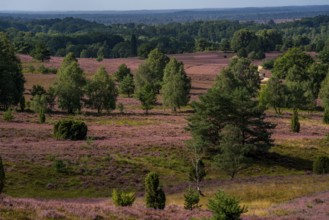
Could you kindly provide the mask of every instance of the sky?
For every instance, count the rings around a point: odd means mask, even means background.
[[[226,8],[249,7],[287,6],[296,5],[329,5],[329,0],[91,0],[93,1],[87,0],[0,0],[0,11],[59,11],[78,11],[85,10],[83,11],[116,10],[141,10],[145,9],[149,10],[154,9],[187,9],[210,8]]]

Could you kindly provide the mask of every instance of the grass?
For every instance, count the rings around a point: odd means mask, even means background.
[[[138,191],[143,189],[143,178],[150,171],[155,171],[159,173],[161,177],[163,185],[167,187],[174,187],[187,181],[187,175],[189,167],[188,151],[174,146],[150,146],[145,153],[136,155],[115,153],[95,155],[92,154],[94,146],[93,140],[88,140],[79,148],[86,152],[74,158],[66,157],[64,158],[57,155],[45,155],[43,160],[35,161],[23,160],[19,163],[5,162],[7,173],[7,182],[5,190],[6,194],[17,197],[67,198],[74,197],[95,197],[110,196],[112,188],[120,188]],[[264,155],[257,159],[236,177],[242,181],[246,178],[261,176],[283,176],[288,179],[290,175],[302,175],[312,170],[312,161],[319,155],[328,153],[326,142],[322,139],[316,140],[301,139],[303,140],[282,140],[278,141],[278,145],[274,146],[268,154]],[[217,168],[213,161],[205,160],[207,171],[206,181],[211,180],[219,179],[224,180],[230,179],[225,173]],[[57,172],[54,166],[55,160],[62,160],[67,167],[68,173],[63,173]],[[259,203],[263,201],[261,197],[248,202]],[[256,189],[247,188],[243,191],[254,193]],[[278,185],[265,185],[273,190]],[[55,185],[54,189],[48,189],[48,185]],[[262,187],[262,183],[256,184],[258,188]],[[300,190],[307,186],[306,182]],[[243,185],[236,187],[242,189]],[[276,192],[281,192],[281,189]]]
[[[11,219],[19,220],[23,220],[36,219],[36,213],[33,211],[28,210],[26,209],[8,208],[2,208],[0,205],[1,219],[4,220],[13,220]]]
[[[272,178],[260,180],[248,181],[239,180],[213,187],[204,188],[203,192],[206,196],[201,198],[200,203],[204,209],[207,207],[208,199],[219,189],[239,199],[242,205],[246,205],[248,207],[248,211],[247,215],[251,215],[264,216],[269,215],[265,209],[275,204],[285,202],[300,197],[310,195],[315,193],[329,190],[329,181],[328,176],[317,176],[313,175],[305,176],[288,176],[277,179]],[[168,195],[167,198],[168,204],[184,205],[183,193],[177,193],[179,194]]]

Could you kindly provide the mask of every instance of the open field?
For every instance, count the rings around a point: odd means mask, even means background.
[[[125,114],[121,114],[116,110],[110,113],[100,115],[85,109],[81,115],[72,116],[59,112],[46,115],[46,124],[38,124],[38,115],[28,112],[15,112],[13,122],[5,122],[0,111],[0,154],[4,161],[7,177],[4,203],[0,205],[3,219],[52,219],[65,217],[71,219],[96,219],[97,215],[102,216],[107,219],[137,219],[150,217],[146,219],[183,219],[208,217],[210,213],[204,210],[208,200],[217,189],[221,189],[238,198],[249,207],[244,219],[265,219],[290,218],[295,219],[300,216],[299,212],[304,209],[307,216],[317,216],[322,220],[327,214],[328,203],[329,177],[312,175],[312,162],[318,155],[329,154],[327,135],[329,127],[321,122],[322,112],[300,112],[301,131],[298,135],[289,131],[291,112],[287,109],[282,116],[276,116],[272,110],[267,111],[267,120],[278,124],[273,133],[275,145],[270,152],[255,159],[254,164],[240,173],[235,180],[230,180],[210,159],[206,160],[207,176],[202,186],[206,197],[202,198],[202,210],[190,212],[183,210],[183,192],[189,185],[187,173],[190,162],[190,156],[184,142],[191,137],[185,129],[190,108],[187,107],[175,114],[159,105],[147,115],[143,114],[139,102],[132,98],[119,97],[118,101],[125,105]],[[218,72],[227,65],[232,54],[210,52],[203,53],[172,55],[184,62],[187,74],[192,77],[192,98],[195,99],[210,88]],[[143,201],[144,177],[150,171],[158,171],[166,193],[169,207],[164,211],[145,210]],[[52,137],[53,124],[61,118],[75,118],[84,120],[89,127],[88,139],[84,141],[58,141]],[[120,64],[126,63],[134,72],[142,61],[136,58],[129,59],[106,59],[101,62],[91,59],[79,59],[79,63],[89,77],[102,64],[112,74]],[[55,78],[54,74],[27,73],[28,66],[33,65],[37,68],[40,64],[25,56],[20,56],[25,71],[26,85],[26,97],[29,98],[29,91],[35,83],[48,88]],[[113,188],[117,188],[136,191],[139,197],[133,208],[115,208],[109,199]],[[52,58],[45,66],[58,68],[62,58]],[[61,160],[65,165],[66,173],[58,172],[54,166]],[[279,54],[269,54],[268,57],[274,57]],[[293,211],[285,211],[286,207]]]

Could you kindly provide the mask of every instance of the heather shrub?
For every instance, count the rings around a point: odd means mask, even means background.
[[[185,193],[184,196],[184,208],[190,210],[194,209],[195,208],[199,207],[198,204],[200,200],[200,196],[198,191],[194,189],[190,188],[188,188]]]
[[[135,200],[135,193],[131,192],[121,192],[114,189],[112,193],[112,197],[113,203],[117,206],[124,206],[122,207],[128,206],[132,206]]]
[[[79,140],[83,140],[86,139],[88,129],[86,124],[85,123],[81,121],[69,120],[60,120],[62,121],[58,121],[54,126],[54,134],[57,139]]]
[[[238,200],[236,198],[232,197],[229,196],[222,191],[219,190],[215,195],[213,198],[209,199],[208,206],[208,208],[212,211],[213,215],[211,219],[214,220],[240,220],[241,218],[240,219],[241,214],[247,212],[247,208],[245,206],[241,207]]]
[[[10,121],[14,119],[13,112],[12,114],[12,109],[9,108],[5,113],[4,111],[3,118],[5,121]]]
[[[325,156],[321,156],[317,158],[316,158],[314,162],[313,163],[313,172],[316,174],[325,174],[329,173],[329,157]]]
[[[146,206],[149,208],[160,209],[164,209],[165,207],[166,199],[165,194],[161,187],[159,182],[159,178],[158,174],[154,172],[151,172],[146,176],[145,181],[145,188],[146,194],[145,192],[146,202]]]

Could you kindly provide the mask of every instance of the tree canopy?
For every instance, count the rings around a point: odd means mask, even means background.
[[[178,109],[182,106],[184,106],[188,104],[190,98],[189,94],[191,87],[191,79],[187,76],[185,72],[183,63],[178,61],[174,58],[172,58],[165,68],[164,73],[163,85],[161,90],[163,97],[163,101],[164,105],[170,107],[174,112],[178,107]]]
[[[208,151],[216,148],[221,142],[220,134],[222,130],[226,125],[231,124],[237,127],[241,130],[242,138],[242,145],[249,145],[254,146],[253,150],[260,151],[266,151],[272,146],[271,131],[274,125],[264,120],[265,112],[264,108],[259,107],[258,95],[259,83],[259,76],[257,70],[252,64],[246,65],[248,61],[244,59],[238,59],[232,61],[230,65],[222,71],[217,78],[214,86],[205,94],[201,96],[199,101],[191,103],[194,112],[189,118],[188,130],[190,130],[193,139]]]
[[[115,109],[116,105],[116,100],[118,95],[118,91],[115,84],[114,80],[109,76],[105,68],[104,67],[100,67],[97,71],[96,73],[90,81],[88,81],[86,89],[87,100],[86,102],[87,106],[91,107],[92,108],[97,109],[98,113],[101,113],[104,109],[108,111],[111,110]]]
[[[72,53],[69,53],[64,59],[58,72],[54,85],[55,93],[58,99],[58,103],[60,108],[68,111],[68,113],[73,113],[81,110],[82,105],[81,101],[84,94],[84,87],[86,84],[86,79],[85,75],[83,71],[80,67],[76,59]]]

